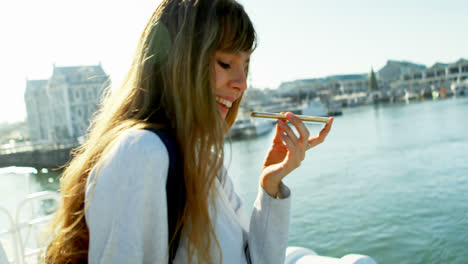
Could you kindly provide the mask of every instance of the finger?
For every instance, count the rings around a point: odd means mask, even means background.
[[[286,147],[289,151],[294,152],[296,151],[296,145],[289,136],[281,132],[280,131],[280,136],[282,140],[286,145]]]
[[[280,123],[280,128],[283,128],[288,131],[285,136],[289,139],[291,143],[290,147],[287,146],[291,153],[294,153],[294,155],[299,157],[301,161],[305,159],[305,153],[307,146],[307,140],[305,145],[303,142],[300,142],[296,135],[290,127],[285,123]]]
[[[330,130],[329,128],[324,128],[319,134],[319,135],[309,140],[308,147],[309,149],[316,146],[320,144],[324,141]]]
[[[282,142],[282,137],[281,139],[280,135],[282,132],[281,127],[280,129],[279,123],[283,121],[279,120],[278,119],[276,126],[276,130],[275,135],[273,141],[274,143],[278,143]]]
[[[277,124],[279,124],[279,128],[283,131],[289,136],[291,137],[291,138],[294,142],[298,142],[299,139],[297,137],[293,130],[289,126],[286,122],[282,121]]]
[[[326,124],[324,128],[320,131],[319,135],[315,137],[308,140],[308,149],[312,148],[322,143],[325,139],[329,132],[330,132],[332,124],[334,119],[332,118],[331,118],[329,123]]]
[[[298,149],[296,144],[286,135],[285,134],[281,134],[281,136],[286,145],[285,147],[289,150],[284,161],[284,165],[294,169],[295,168],[297,168],[304,159],[305,157],[305,149],[302,148]]]
[[[334,120],[332,116],[330,119],[330,120],[320,132],[319,135],[319,137],[326,137],[331,129],[332,124]]]
[[[304,144],[302,145],[307,146],[308,141],[310,133],[302,121],[292,113],[290,112],[289,111],[286,115],[286,118],[294,125],[300,136],[300,141]]]
[[[325,139],[329,132],[331,128],[331,125],[332,121],[324,127],[320,132],[319,135],[309,140],[309,149],[318,145],[322,143]]]

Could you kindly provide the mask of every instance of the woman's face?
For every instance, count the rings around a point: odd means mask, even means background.
[[[249,65],[250,53],[248,52],[229,53],[220,51],[217,51],[214,56],[215,62],[214,76],[211,77],[214,84],[214,91],[219,111],[222,117],[225,118],[234,101],[238,99],[247,88],[246,78],[248,65]]]

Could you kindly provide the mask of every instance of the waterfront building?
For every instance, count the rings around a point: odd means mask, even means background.
[[[360,76],[362,77],[356,79],[346,80],[340,81],[340,89],[342,92],[342,94],[352,94],[364,92],[368,91],[369,87],[369,78],[363,75]]]
[[[468,60],[464,59],[459,59],[458,61],[447,66],[446,72],[447,78],[449,81],[459,83],[463,82],[468,79]]]
[[[25,100],[27,115],[27,121],[29,128],[31,141],[39,141],[53,143],[68,142],[73,141],[86,134],[90,119],[97,109],[102,96],[103,90],[106,86],[110,85],[108,77],[100,65],[89,66],[54,67],[52,76],[46,80],[27,80],[25,95]]]
[[[297,80],[289,82],[285,82],[281,83],[278,89],[277,93],[281,96],[301,96],[305,98],[310,97],[315,97],[321,91],[325,89],[324,85],[324,81],[320,79],[300,79],[302,80]]]
[[[378,79],[384,82],[393,82],[399,80],[400,80],[401,76],[402,75],[410,71],[415,71],[427,69],[425,65],[417,64],[405,61],[388,60],[386,64],[378,71],[377,75]]]
[[[35,141],[43,140],[48,139],[49,122],[50,118],[49,104],[49,100],[47,94],[47,90],[48,80],[27,80],[25,95],[25,101],[27,117],[27,122],[29,129],[29,134],[30,140]]]
[[[418,64],[406,61],[388,60],[384,66],[377,72],[377,78],[379,81],[379,86],[384,90],[391,90],[392,83],[399,81],[401,78],[401,76],[410,72],[415,72],[427,69],[426,65]]]
[[[455,93],[455,89],[460,93],[464,93],[465,82],[468,80],[468,60],[462,58],[455,62],[447,64],[441,63],[436,63],[428,69],[425,65],[404,61],[388,60],[384,67],[376,72],[377,85],[378,87],[377,91],[369,92],[369,74],[351,74],[327,76],[322,78],[306,79],[284,82],[280,85],[278,93],[288,96],[292,96],[298,94],[304,98],[312,98],[317,96],[323,101],[337,101],[344,106],[350,106],[362,104],[377,100],[377,101],[398,100],[406,93],[410,92],[416,94],[430,94],[432,98],[432,90],[437,92],[440,90],[450,93]],[[309,97],[303,95],[315,95]]]
[[[447,64],[438,62],[426,69],[420,70],[414,69],[400,76],[400,79],[391,84],[391,89],[409,89],[419,91],[426,89],[438,90],[442,88],[449,89],[453,83],[461,83],[468,79],[468,60],[462,58],[455,62]]]
[[[368,90],[368,77],[364,74],[349,74],[347,75],[338,75],[330,76],[323,78],[297,80],[289,82],[284,82],[280,85],[279,89],[279,93],[284,95],[299,94],[304,95],[308,94],[313,95],[320,95],[329,94],[333,95],[357,92],[363,90],[361,89]]]

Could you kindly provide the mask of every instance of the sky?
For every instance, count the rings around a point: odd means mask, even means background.
[[[405,60],[430,66],[436,62],[452,63],[461,58],[468,58],[468,1],[464,0],[360,0],[239,0],[244,6],[255,26],[258,37],[258,47],[251,58],[249,85],[256,88],[277,88],[281,82],[340,74],[368,73],[372,67],[377,70],[383,67],[388,60]],[[27,79],[48,79],[52,73],[53,66],[102,65],[106,73],[110,74],[114,85],[118,85],[129,67],[141,32],[160,0],[74,0],[16,0],[0,2],[0,74],[1,78],[0,93],[0,123],[25,120],[24,92]]]

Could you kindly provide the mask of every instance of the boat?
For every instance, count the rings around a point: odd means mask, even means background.
[[[468,80],[463,81],[465,82],[457,83],[453,83],[450,90],[453,95],[458,96],[463,96],[468,94]]]
[[[327,104],[327,108],[328,112],[327,111],[328,116],[341,116],[343,114],[342,109],[338,103],[334,102],[330,102]]]
[[[321,100],[310,100],[312,101],[304,102],[302,105],[302,115],[316,116],[320,116],[323,117],[328,116],[328,110],[326,106],[319,101]]]
[[[260,136],[266,134],[271,131],[275,123],[275,120],[267,119],[257,118],[255,119],[251,119],[255,127],[255,130],[256,136]]]
[[[237,119],[233,126],[231,128],[229,132],[229,137],[233,139],[248,138],[255,136],[256,133],[254,124],[250,121],[250,118],[240,118],[242,119]]]
[[[286,112],[290,112],[301,115],[303,106],[295,101],[291,100],[291,98],[283,99],[274,98],[270,98],[268,101],[264,101],[262,105],[258,105],[250,109],[255,109],[255,111],[264,112],[277,113]]]
[[[354,107],[366,104],[369,104],[374,103],[373,102],[366,92],[355,92],[357,93],[348,94],[336,95],[330,100],[337,104],[341,107]]]
[[[405,95],[404,97],[407,102],[414,101],[418,99],[418,94],[411,91],[411,90],[409,91],[405,90]]]
[[[229,135],[231,139],[240,139],[251,138],[263,135],[269,132],[272,128],[276,120],[264,119],[253,119],[249,117],[244,117],[246,118],[241,118],[237,120],[230,130]]]
[[[303,103],[302,108],[301,115],[320,116],[324,117],[331,116],[337,116],[342,115],[342,111],[340,106],[338,102],[331,102],[331,101],[324,105],[321,101],[317,100],[312,100],[307,102]]]
[[[429,87],[424,87],[420,93],[420,96],[424,98],[425,99],[434,99],[438,97],[438,95],[437,91],[435,91],[435,89]],[[435,96],[436,94],[437,93],[437,96]]]

